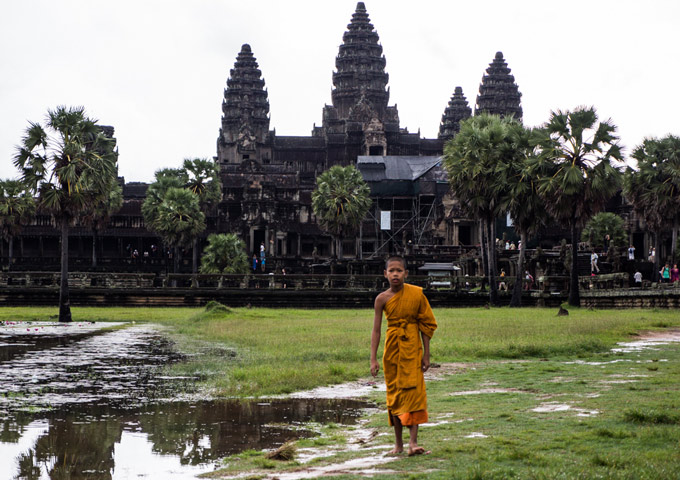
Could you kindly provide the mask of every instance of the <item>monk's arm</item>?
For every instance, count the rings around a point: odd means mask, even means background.
[[[430,337],[425,334],[426,333],[421,332],[421,335],[423,346],[422,371],[425,372],[429,369],[430,365]]]
[[[385,301],[383,300],[381,295],[376,297],[374,308],[374,319],[371,337],[371,344],[370,367],[371,374],[375,377],[379,370],[379,364],[377,360],[377,352],[380,341],[381,332],[382,312]]]

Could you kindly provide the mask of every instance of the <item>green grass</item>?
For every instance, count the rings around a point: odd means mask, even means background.
[[[680,326],[680,315],[674,310],[601,310],[570,309],[569,317],[556,317],[556,309],[500,309],[436,309],[439,328],[432,341],[432,362],[443,364],[457,362],[460,366],[434,381],[428,381],[428,407],[432,425],[421,428],[419,441],[432,451],[432,455],[398,459],[381,467],[397,473],[374,475],[378,479],[398,478],[459,479],[669,479],[680,478],[680,345],[674,344],[634,353],[611,352],[617,341],[631,341],[638,332]],[[236,309],[206,313],[200,309],[72,309],[76,320],[119,320],[160,323],[168,328],[180,349],[196,354],[186,363],[172,367],[173,371],[198,374],[204,387],[225,396],[265,396],[367,377],[372,310],[306,310]],[[334,448],[327,456],[313,461],[314,466],[374,454],[374,450],[352,450],[344,446],[345,427],[327,426],[320,437],[299,441],[298,448]],[[305,468],[298,463],[267,460],[260,452],[246,452],[226,460],[228,472],[249,472],[254,479],[283,470]],[[392,438],[383,412],[368,418],[368,426],[386,435],[377,435],[367,446],[387,450]],[[1,309],[0,320],[47,319],[56,309]],[[457,395],[451,393],[484,389],[504,389],[504,393]],[[569,405],[569,410],[541,412],[534,409],[552,404]],[[384,394],[376,393],[373,400],[384,406]],[[468,437],[476,432],[486,435],[480,438]],[[349,474],[332,478],[355,478]],[[220,471],[209,476],[219,478]]]

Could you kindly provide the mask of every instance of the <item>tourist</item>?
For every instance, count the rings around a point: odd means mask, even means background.
[[[405,283],[408,273],[405,260],[401,257],[394,256],[387,259],[384,277],[389,281],[390,287],[376,297],[374,304],[374,319],[371,341],[370,369],[373,376],[377,376],[380,367],[376,357],[380,340],[383,311],[387,322],[386,340],[384,345],[383,364],[386,386],[388,421],[394,428],[395,438],[395,445],[391,453],[396,454],[404,452],[402,434],[405,425],[410,433],[408,452],[408,456],[431,453],[417,444],[418,425],[428,422],[427,402],[424,378],[424,373],[430,368],[430,340],[437,326],[436,321],[427,299],[419,287]]]
[[[628,259],[630,260],[634,260],[635,258],[635,247],[632,245],[631,244],[628,250]]]
[[[261,271],[264,273],[266,271],[266,267],[265,266],[266,260],[264,256],[262,256],[261,259],[260,263],[261,265]]]
[[[510,250],[516,250],[516,246],[514,242],[511,242],[510,246]]]
[[[606,234],[603,241],[604,246],[603,251],[603,255],[605,256],[607,255],[610,242],[610,235],[608,234]]]
[[[648,257],[648,261],[653,262],[655,261],[655,249],[654,247],[650,247]]]
[[[261,242],[260,249],[260,258],[263,260],[265,257],[265,247],[264,242]]]
[[[532,276],[528,270],[526,270],[525,273],[525,279],[524,290],[531,290],[533,286],[534,280],[533,276]]]
[[[254,274],[257,270],[258,260],[256,254],[253,254],[252,263],[252,267]]]
[[[506,275],[504,269],[501,269],[500,275],[499,291],[503,290],[504,291],[508,291],[507,286],[504,280]]]
[[[600,270],[598,264],[598,257],[597,252],[593,251],[590,258],[591,260],[591,276],[594,276],[595,274],[600,272]]]
[[[670,272],[670,279],[671,283],[679,282],[680,280],[680,271],[678,268],[677,264],[674,264],[673,267]]]
[[[642,275],[640,271],[638,270],[637,269],[634,275],[634,279],[635,287],[642,287]]]
[[[664,283],[669,283],[670,281],[670,269],[668,263],[666,263],[659,272],[661,277],[661,282]]]

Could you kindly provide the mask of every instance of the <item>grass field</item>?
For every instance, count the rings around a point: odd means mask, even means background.
[[[680,479],[680,342],[632,352],[612,351],[617,342],[634,340],[640,332],[661,332],[680,326],[680,314],[671,310],[592,311],[572,308],[568,317],[557,317],[555,309],[502,309],[439,309],[435,312],[440,326],[432,341],[432,361],[443,366],[431,371],[439,378],[428,381],[430,424],[421,428],[420,440],[433,454],[411,458],[401,457],[378,467],[374,478],[504,479],[509,478],[564,479],[580,478],[647,479]],[[172,367],[172,372],[200,376],[206,389],[223,396],[266,396],[367,377],[372,310],[294,310],[238,309],[208,312],[196,309],[105,309],[73,308],[74,320],[121,320],[157,323],[166,326],[181,350],[196,354],[186,363]],[[358,457],[377,458],[388,449],[392,440],[384,412],[367,417],[365,426],[378,434],[361,449],[342,448],[349,432],[335,425],[324,427],[322,437],[300,441],[299,447],[329,448],[329,453],[307,464],[266,460],[261,452],[248,452],[225,460],[225,469],[214,476],[250,471],[250,478],[263,478],[291,470],[312,468]],[[0,320],[46,320],[55,309],[4,309],[0,310]],[[383,394],[376,392],[372,398],[380,406],[384,406]],[[348,473],[332,478],[357,478]]]

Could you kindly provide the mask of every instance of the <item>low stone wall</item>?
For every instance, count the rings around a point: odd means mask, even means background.
[[[680,288],[657,288],[651,289],[632,289],[589,291],[585,291],[581,293],[581,306],[602,309],[648,308],[661,308],[676,309],[680,308]]]
[[[377,291],[359,291],[344,289],[259,289],[255,288],[241,289],[183,288],[107,289],[91,288],[70,288],[70,300],[72,306],[157,306],[161,307],[184,306],[202,306],[212,300],[234,307],[252,306],[275,308],[361,308],[372,309]],[[0,304],[7,306],[56,306],[58,302],[58,287],[42,288],[34,288],[0,287]],[[446,307],[476,307],[488,305],[488,292],[458,292],[431,290],[426,290],[426,294],[433,308]],[[526,291],[523,296],[523,305],[528,306],[536,306],[539,298]],[[562,297],[552,297],[543,302],[546,306],[556,306],[566,300]],[[501,305],[509,305],[510,294],[501,294]]]

